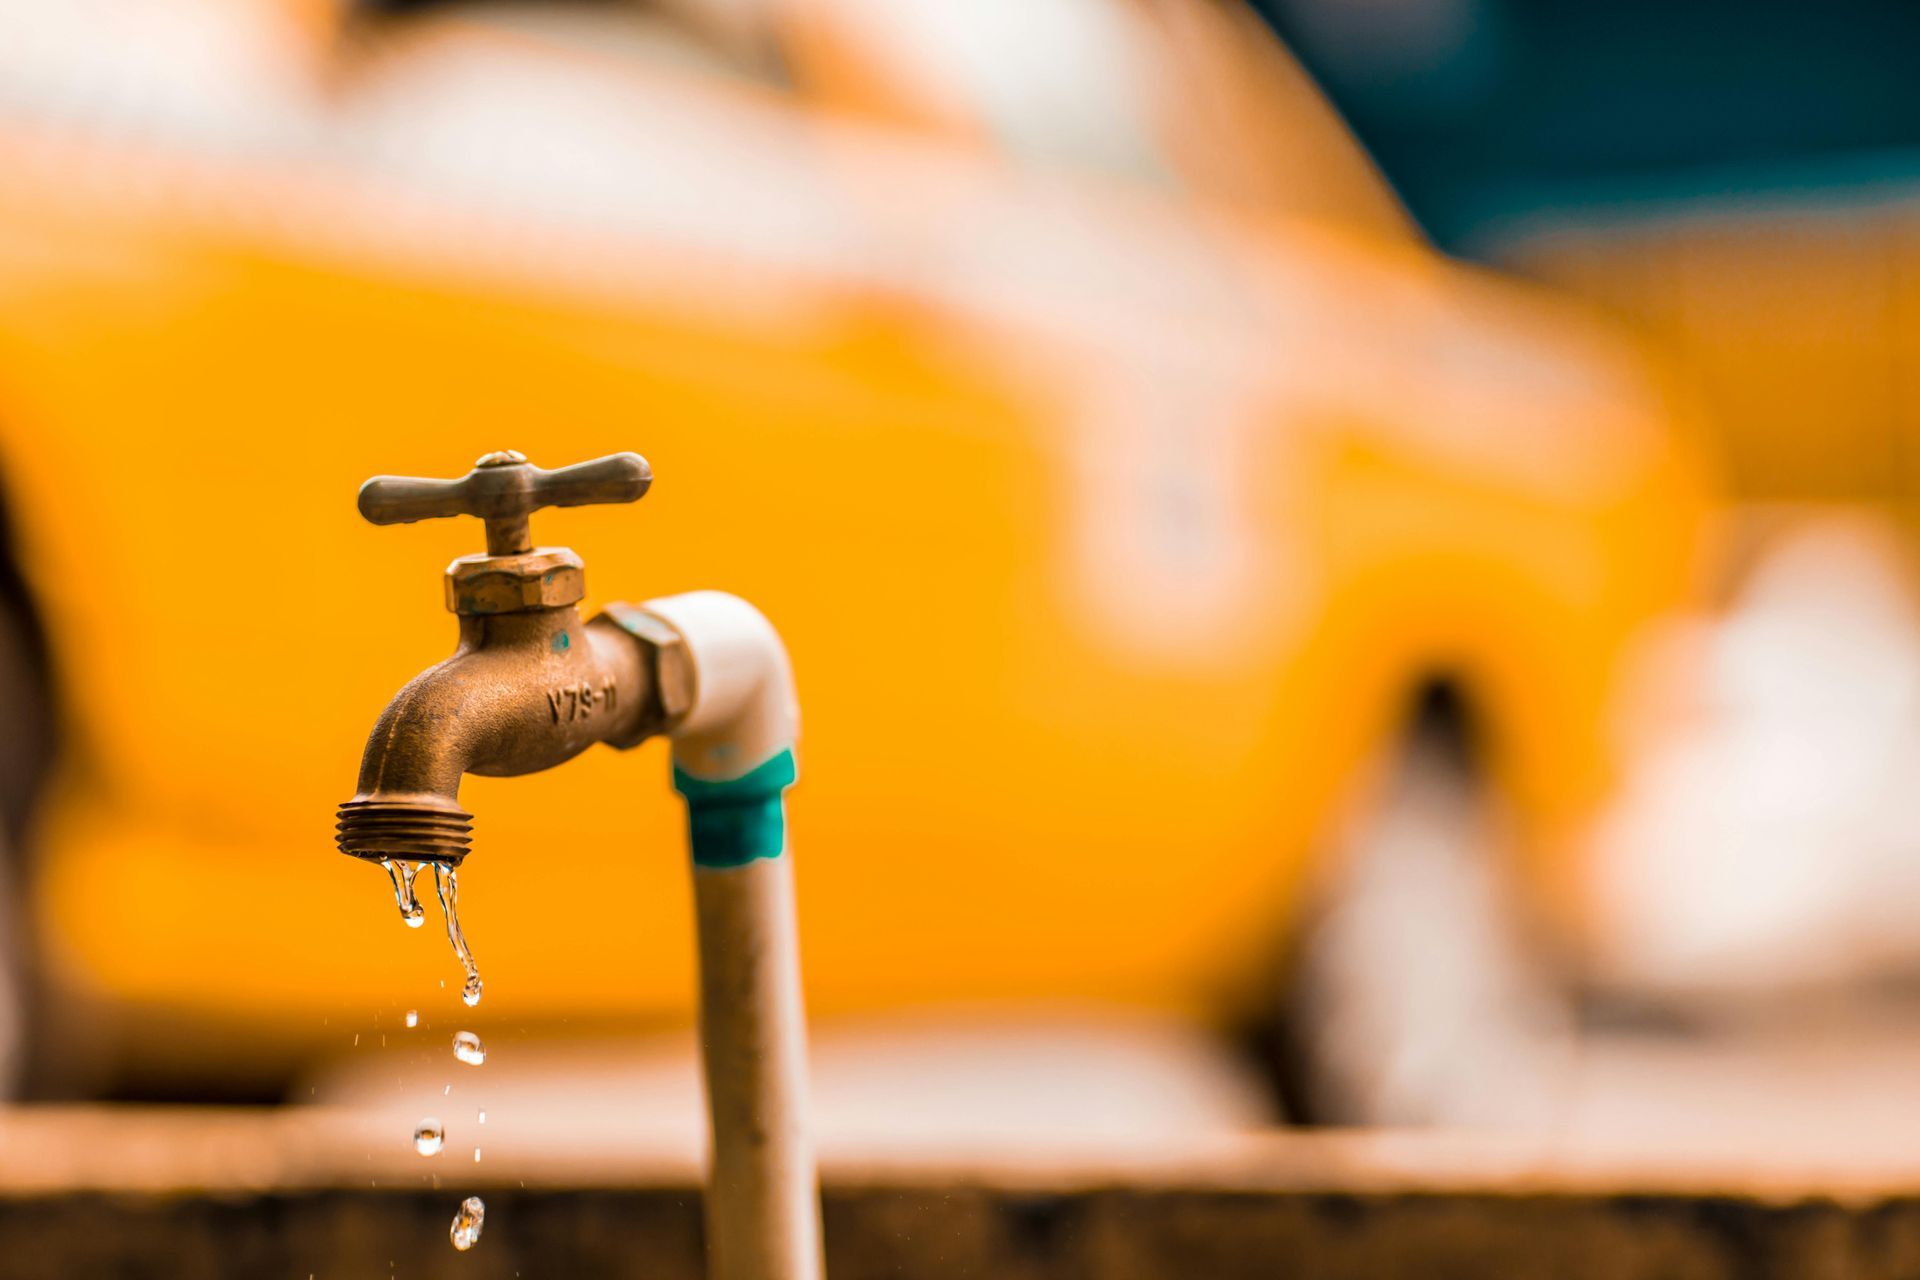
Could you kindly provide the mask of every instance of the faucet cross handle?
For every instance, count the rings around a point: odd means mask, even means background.
[[[624,452],[548,471],[530,464],[524,455],[508,449],[484,455],[466,476],[455,481],[379,475],[365,482],[358,493],[358,511],[371,523],[383,525],[462,515],[478,517],[486,523],[487,553],[492,556],[520,555],[532,550],[528,516],[541,508],[634,502],[646,494],[652,480],[649,464],[637,453]]]

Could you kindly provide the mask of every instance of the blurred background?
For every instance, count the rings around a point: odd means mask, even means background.
[[[716,586],[757,602],[790,642],[805,714],[793,831],[824,1147],[990,1153],[1137,1148],[1277,1126],[1443,1125],[1554,1133],[1599,1146],[1635,1135],[1899,1146],[1914,1138],[1920,982],[1920,598],[1913,543],[1920,441],[1920,12],[1899,4],[1524,4],[1514,0],[422,0],[76,0],[0,6],[0,783],[6,853],[0,1063],[15,1098],[350,1106],[410,1124],[445,1074],[439,1036],[458,1024],[489,1037],[486,1100],[495,1150],[699,1149],[690,895],[661,746],[464,788],[477,828],[461,896],[488,997],[465,1011],[444,938],[402,927],[379,871],[332,852],[331,821],[387,697],[454,642],[437,575],[479,540],[457,521],[376,530],[352,506],[368,475],[454,476],[501,447],[549,467],[634,448],[657,475],[641,506],[541,513],[535,537],[585,557],[590,605]]]

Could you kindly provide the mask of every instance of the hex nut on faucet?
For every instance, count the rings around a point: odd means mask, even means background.
[[[696,672],[684,638],[661,618],[628,604],[611,604],[603,615],[637,640],[644,670],[654,696],[656,716],[647,717],[630,740],[611,743],[620,748],[632,746],[652,735],[669,731],[692,708],[696,687]]]
[[[457,558],[448,566],[444,580],[446,606],[450,612],[465,615],[488,615],[571,605],[585,597],[584,566],[579,556],[567,548],[543,548],[512,556],[472,555]]]

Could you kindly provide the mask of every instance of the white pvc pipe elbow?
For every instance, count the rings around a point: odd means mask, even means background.
[[[776,630],[758,609],[741,598],[719,591],[699,591],[645,601],[641,608],[665,622],[684,639],[695,673],[693,706],[669,732],[675,765],[686,774],[703,781],[723,782],[741,778],[794,746],[798,727],[798,706],[788,654]]]

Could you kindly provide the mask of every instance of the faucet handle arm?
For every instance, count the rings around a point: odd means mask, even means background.
[[[363,518],[377,525],[415,522],[423,519],[482,514],[472,508],[464,480],[438,480],[383,475],[374,477],[364,483],[358,494],[358,506]]]
[[[363,484],[358,495],[359,512],[371,523],[383,525],[463,515],[485,520],[490,555],[520,554],[532,549],[527,517],[539,508],[633,502],[646,494],[651,482],[650,466],[640,455],[628,451],[548,471],[528,463],[524,456],[512,450],[486,454],[468,475],[455,481],[378,475]]]
[[[548,506],[563,507],[598,504],[630,503],[643,497],[651,486],[650,465],[637,453],[623,452],[549,471],[533,468],[532,494],[534,502],[530,510]]]

